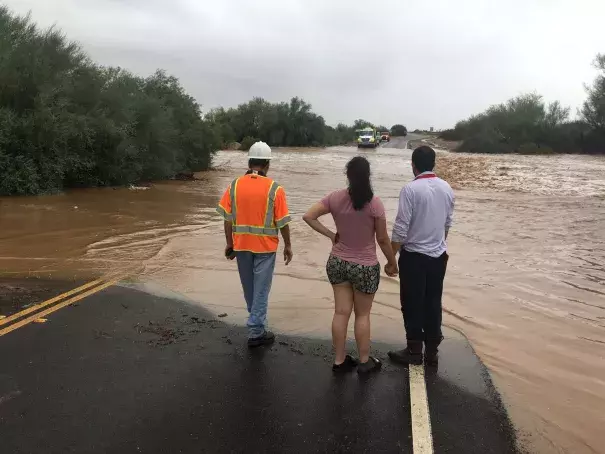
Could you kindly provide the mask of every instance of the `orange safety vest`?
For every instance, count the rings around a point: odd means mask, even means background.
[[[250,173],[234,180],[224,194],[217,208],[217,212],[226,220],[232,222],[234,250],[261,253],[276,252],[279,240],[278,236],[279,230],[292,221],[289,215],[285,193],[282,187],[270,178],[254,173]]]

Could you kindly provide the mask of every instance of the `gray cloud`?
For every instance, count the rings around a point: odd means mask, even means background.
[[[232,106],[258,95],[275,102],[301,95],[330,123],[349,122],[359,117],[388,125],[401,121],[409,127],[448,127],[460,119],[522,92],[537,91],[550,100],[558,99],[575,109],[584,99],[583,85],[595,76],[590,64],[597,51],[605,52],[605,35],[602,31],[605,3],[600,0],[463,0],[456,2],[437,0],[425,2],[334,0],[102,0],[3,0],[14,12],[30,13],[43,27],[56,23],[102,64],[121,66],[145,75],[160,67],[177,76],[206,109],[219,105]]]

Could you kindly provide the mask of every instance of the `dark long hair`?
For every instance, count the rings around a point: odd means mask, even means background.
[[[370,164],[367,159],[361,156],[358,156],[351,159],[346,166],[346,174],[349,182],[348,191],[351,198],[354,209],[358,211],[364,208],[365,205],[371,201],[374,195],[370,179]]]

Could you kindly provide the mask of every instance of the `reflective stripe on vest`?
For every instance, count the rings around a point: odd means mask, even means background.
[[[292,221],[291,216],[288,215],[283,218],[278,220],[276,220],[276,226],[278,229],[282,229],[283,228]]]
[[[230,221],[232,220],[232,216],[231,214],[226,212],[226,210],[219,204],[216,209],[216,210],[225,220]]]
[[[246,234],[250,234],[262,236],[278,236],[278,229],[274,225],[274,206],[276,193],[279,186],[276,182],[272,182],[268,195],[267,207],[265,215],[264,226],[259,226],[237,225],[237,221],[236,212],[237,212],[236,199],[238,178],[232,182],[230,190],[233,233]]]
[[[263,236],[278,236],[278,228],[267,228],[251,226],[235,225],[234,224],[232,232],[237,233],[243,233],[256,235]]]
[[[238,180],[239,179],[235,179],[232,183],[230,189],[231,207],[231,211],[232,221],[235,226],[236,218],[236,188]]]
[[[277,190],[279,186],[274,182],[273,182],[270,188],[268,196],[267,210],[266,211],[264,225],[265,228],[272,228],[274,225],[274,203]],[[275,234],[277,235],[277,231]]]

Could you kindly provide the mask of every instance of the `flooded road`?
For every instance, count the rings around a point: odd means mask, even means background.
[[[489,369],[530,452],[602,453],[605,398],[605,158],[580,156],[529,157],[525,156],[471,156],[440,154],[438,170],[456,189],[457,203],[455,221],[449,244],[451,258],[445,288],[445,324],[465,333]],[[57,196],[0,199],[0,265],[3,277],[33,276],[58,279],[85,279],[125,270],[150,286],[170,288],[216,312],[228,314],[230,321],[243,322],[245,313],[235,264],[223,258],[222,220],[214,212],[215,203],[233,178],[245,170],[247,159],[241,152],[220,152],[214,160],[219,170],[203,173],[201,181],[159,183],[148,189],[99,189],[76,191]],[[333,298],[324,271],[330,241],[314,233],[300,220],[304,210],[327,193],[345,185],[344,166],[358,149],[343,147],[326,150],[299,151],[277,150],[270,175],[285,187],[293,217],[292,232],[295,260],[287,267],[279,262],[271,295],[270,324],[279,332],[329,337]],[[400,186],[411,179],[410,150],[381,148],[363,153],[371,160],[375,190],[385,203],[390,221],[394,219]],[[373,339],[400,343],[405,338],[398,300],[398,281],[384,277],[373,311]]]

